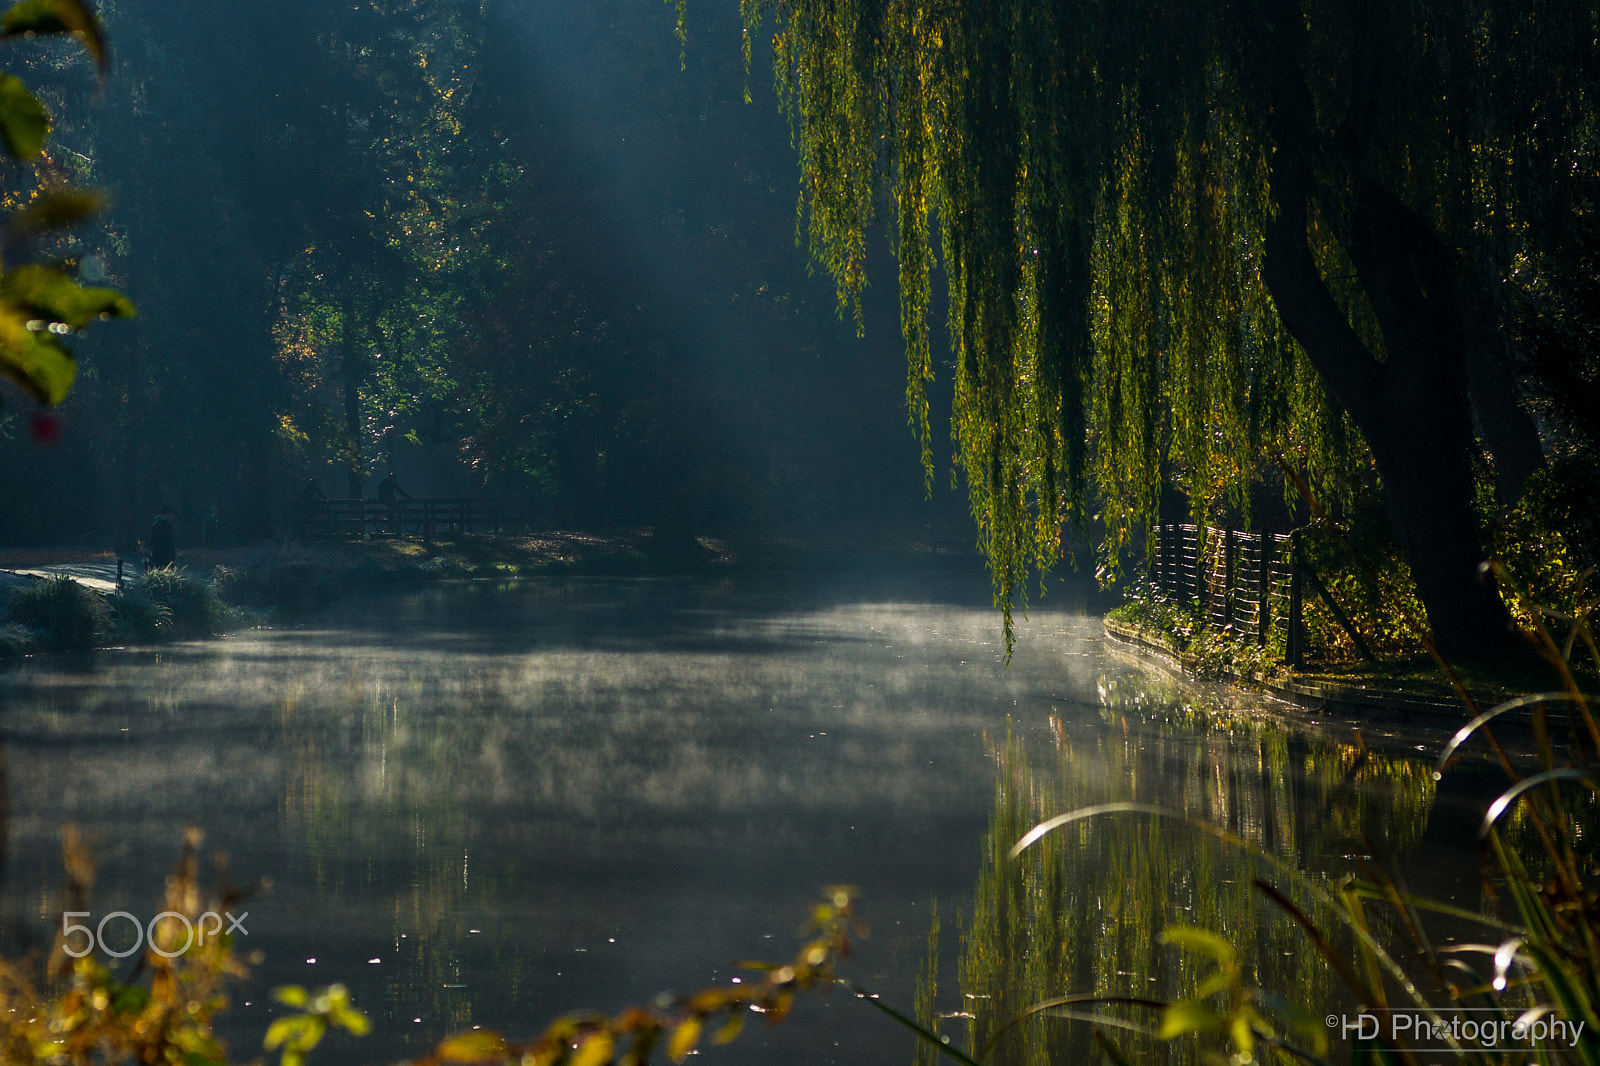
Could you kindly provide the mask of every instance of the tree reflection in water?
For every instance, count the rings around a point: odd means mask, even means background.
[[[1308,871],[1339,872],[1364,833],[1383,856],[1401,856],[1420,843],[1433,801],[1432,765],[1420,759],[1372,752],[1353,734],[1338,740],[1274,718],[1187,703],[1180,692],[1163,693],[1147,676],[1137,688],[1111,678],[1099,685],[1101,725],[1052,719],[1053,745],[1029,744],[1012,733],[988,742],[999,775],[971,914],[960,921],[959,985],[963,1005],[938,1021],[952,1040],[980,1050],[1018,1013],[1043,1000],[1071,993],[1172,1000],[1191,995],[1210,964],[1159,942],[1162,929],[1181,923],[1216,931],[1239,947],[1248,982],[1315,1009],[1344,1000],[1325,968],[1287,916],[1251,885],[1253,877],[1281,880],[1258,860],[1178,820],[1119,813],[1077,822],[1047,835],[1012,861],[1008,851],[1030,828],[1047,818],[1086,806],[1116,801],[1144,802],[1214,823]],[[1085,1061],[1092,1052],[1090,1024],[1042,1015],[1017,1025],[999,1039],[987,1060],[996,1065]],[[1164,1043],[1138,1031],[1106,1030],[1132,1062],[1199,1060],[1193,1039]],[[1147,1007],[1116,1006],[1097,1009],[1154,1028],[1160,1015]],[[920,1006],[930,1001],[926,976]]]

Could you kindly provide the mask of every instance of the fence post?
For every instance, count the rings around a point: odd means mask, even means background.
[[[1235,559],[1236,543],[1235,532],[1230,525],[1224,529],[1223,550],[1223,629],[1231,629],[1234,620],[1235,604],[1234,590],[1235,576]]]
[[[1155,549],[1155,581],[1157,589],[1165,595],[1167,591],[1166,582],[1166,574],[1167,554],[1165,550],[1166,529],[1164,525],[1158,524],[1155,530],[1156,534]]]
[[[1179,595],[1176,562],[1174,555],[1176,548],[1174,525],[1169,523],[1163,530],[1163,569],[1164,573],[1163,586],[1164,590],[1174,601]]]
[[[1298,669],[1303,666],[1302,584],[1303,576],[1297,533],[1291,533],[1289,544],[1290,573],[1288,635],[1288,659],[1290,667]]]
[[[1258,647],[1266,646],[1270,625],[1270,579],[1273,542],[1272,534],[1263,530],[1259,535],[1259,549],[1257,591],[1258,601],[1258,630],[1257,637]]]
[[[1180,524],[1179,531],[1181,568],[1180,579],[1185,579],[1185,599],[1192,603],[1199,600],[1200,574],[1199,545],[1198,533],[1196,530],[1192,554],[1188,544],[1187,527]]]

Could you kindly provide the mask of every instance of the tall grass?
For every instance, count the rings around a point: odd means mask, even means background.
[[[39,647],[51,651],[80,651],[95,648],[111,633],[113,622],[112,613],[104,597],[65,577],[51,577],[14,591],[7,602],[5,611],[6,621],[32,631]]]
[[[217,595],[211,583],[199,580],[183,570],[169,566],[149,571],[131,587],[131,594],[148,600],[158,613],[164,614],[166,621],[161,628],[164,634],[181,639],[195,639],[213,635],[226,629],[230,616],[229,608]]]

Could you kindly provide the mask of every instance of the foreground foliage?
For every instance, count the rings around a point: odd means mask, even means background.
[[[76,364],[62,339],[103,318],[133,316],[134,308],[124,295],[111,289],[81,287],[61,262],[9,263],[0,277],[0,372],[40,403],[57,404],[65,398],[76,376]],[[23,0],[0,14],[0,36],[70,35],[105,72],[109,67],[109,54],[96,17],[83,0]],[[100,194],[52,181],[47,169],[29,198],[8,219],[3,240],[8,249],[27,246],[33,238],[72,226],[97,212],[103,203]],[[9,158],[23,165],[33,165],[42,155],[53,122],[47,109],[14,74],[0,71],[0,144]]]

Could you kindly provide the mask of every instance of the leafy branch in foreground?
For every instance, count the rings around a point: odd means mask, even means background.
[[[0,372],[40,403],[55,405],[65,398],[76,376],[76,362],[62,340],[98,319],[131,317],[136,312],[131,302],[115,289],[82,287],[68,275],[63,263],[32,262],[9,267],[0,272]],[[0,15],[0,38],[66,35],[74,37],[104,72],[109,68],[109,55],[99,22],[83,0],[21,0]],[[96,214],[103,207],[103,197],[94,191],[68,187],[40,187],[0,232],[0,250],[25,248],[42,234],[72,226]],[[0,144],[9,157],[25,165],[42,156],[52,120],[43,103],[15,75],[0,71]]]
[[[690,996],[666,1000],[657,1008],[630,1007],[615,1015],[575,1014],[559,1018],[534,1040],[518,1045],[491,1031],[476,1031],[447,1038],[415,1066],[471,1061],[483,1064],[519,1063],[523,1066],[643,1066],[664,1041],[666,1055],[675,1063],[683,1061],[709,1033],[712,1045],[728,1044],[741,1034],[748,1012],[762,1015],[770,1026],[780,1023],[791,1013],[797,993],[828,989],[843,982],[835,975],[835,964],[850,954],[852,933],[859,931],[851,889],[839,885],[825,890],[828,898],[813,906],[805,943],[789,964],[740,961],[735,966],[765,974],[763,981],[704,989]]]
[[[185,834],[180,858],[166,885],[163,911],[152,925],[150,945],[129,973],[120,978],[92,951],[74,959],[67,955],[65,930],[52,953],[49,979],[65,983],[61,991],[41,993],[20,965],[0,960],[0,1015],[8,1020],[0,1028],[0,1061],[7,1063],[183,1063],[187,1066],[221,1066],[227,1055],[213,1028],[212,1019],[227,1007],[226,984],[246,974],[243,961],[234,954],[232,934],[219,930],[211,935],[195,935],[207,913],[225,914],[248,895],[227,886],[225,860],[216,859],[216,886],[209,894],[200,886],[199,830],[190,828]],[[63,856],[67,872],[63,912],[85,913],[95,871],[90,850],[71,827],[63,835]]]

